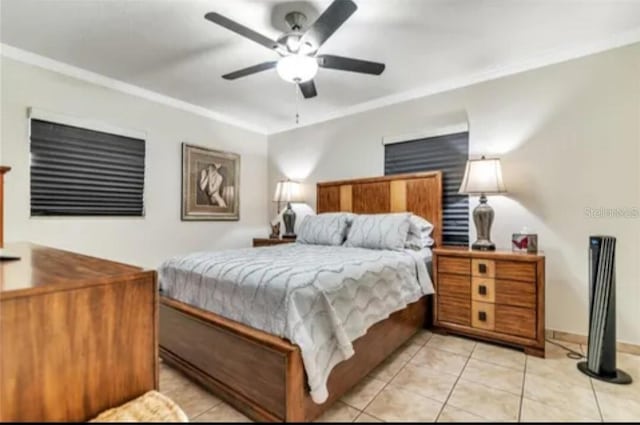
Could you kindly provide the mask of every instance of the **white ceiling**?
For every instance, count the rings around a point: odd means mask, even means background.
[[[296,108],[294,86],[281,80],[273,70],[233,81],[222,80],[221,74],[278,57],[275,53],[203,19],[205,12],[216,11],[273,38],[284,32],[283,15],[290,10],[303,10],[313,19],[330,4],[330,0],[303,2],[235,0],[0,0],[0,42],[81,68],[251,123],[270,132],[293,127]],[[484,75],[490,76],[505,70],[520,70],[586,53],[590,47],[605,47],[608,40],[631,41],[640,34],[640,0],[355,0],[359,9],[325,44],[320,52],[385,62],[388,67],[380,77],[321,69],[316,78],[318,97],[300,102],[301,123],[310,123],[406,97],[408,93],[424,93],[459,82],[470,81]]]

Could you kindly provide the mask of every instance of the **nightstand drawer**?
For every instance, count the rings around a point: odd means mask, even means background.
[[[471,274],[474,276],[492,278],[495,276],[495,264],[494,260],[482,259],[472,259],[472,269]]]
[[[536,311],[532,309],[495,304],[495,331],[502,333],[534,339],[536,338]]]
[[[438,264],[437,262],[438,273],[446,273],[455,274],[470,275],[471,260],[467,258],[463,258],[449,257],[444,256],[442,257],[438,257]]]
[[[495,305],[491,303],[472,301],[472,312],[471,317],[472,327],[481,329],[490,330],[494,330],[495,324]]]
[[[488,302],[493,303],[495,300],[495,281],[493,278],[489,278],[473,276],[472,279],[472,287],[471,292],[472,300],[475,301]]]
[[[536,267],[535,263],[531,263],[514,261],[497,261],[495,268],[495,277],[498,279],[513,280],[524,281],[533,283],[536,282]]]
[[[455,323],[461,325],[470,326],[471,303],[469,298],[465,299],[458,298],[439,295],[438,298],[438,311],[437,313],[438,321],[443,322]]]
[[[517,281],[496,279],[495,282],[495,303],[500,304],[522,307],[534,309],[536,306],[536,287],[530,283]]]
[[[544,308],[545,278],[545,259],[543,255],[519,253],[508,251],[485,251],[463,250],[457,247],[443,247],[433,249],[433,278],[436,294],[434,310],[434,324],[436,328],[454,334],[459,334],[523,348],[527,354],[544,357],[545,349],[544,329],[545,325]]]
[[[438,274],[437,290],[440,295],[457,297],[467,299],[469,299],[471,292],[471,280],[469,276],[450,274]]]

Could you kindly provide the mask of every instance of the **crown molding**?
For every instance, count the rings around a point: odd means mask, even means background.
[[[17,61],[35,66],[97,85],[141,98],[170,107],[188,112],[263,135],[267,134],[266,129],[251,123],[196,105],[137,86],[68,64],[5,44],[0,42],[0,55]]]
[[[459,78],[454,78],[435,84],[428,85],[343,108],[306,121],[298,125],[289,125],[281,127],[268,129],[268,136],[301,128],[392,105],[457,89],[540,68],[572,60],[613,49],[640,42],[640,28],[634,30],[623,32],[606,39],[571,48],[560,48],[552,49],[529,59],[502,66],[497,66]]]
[[[640,28],[618,34],[606,39],[571,48],[555,48],[523,61],[516,62],[503,66],[498,66],[465,76],[427,85],[336,110],[311,119],[300,124],[269,128],[258,126],[240,119],[174,98],[115,79],[5,44],[0,43],[0,55],[12,59],[108,88],[145,99],[264,135],[271,135],[294,130],[372,110],[473,85],[575,59],[640,42]]]

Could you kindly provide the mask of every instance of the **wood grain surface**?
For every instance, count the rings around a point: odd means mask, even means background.
[[[365,335],[354,341],[355,355],[348,360],[337,365],[331,373],[328,381],[329,399],[320,405],[314,403],[309,394],[299,348],[283,339],[220,316],[161,296],[160,323],[160,355],[167,363],[179,369],[254,420],[299,422],[313,420],[327,409],[422,327],[428,314],[428,301],[426,296],[371,327]]]
[[[442,273],[439,275],[438,288],[438,294],[444,296],[460,297],[467,300],[471,294],[471,280],[470,276],[451,274]]]
[[[467,249],[443,247],[434,249],[434,275],[437,297],[435,301],[435,327],[440,330],[512,345],[523,349],[533,355],[544,357],[545,351],[545,314],[545,258],[541,255],[515,253],[503,251],[492,252],[476,251]],[[471,280],[470,296],[466,298],[463,283],[469,276]],[[480,319],[479,313],[483,313],[484,320]]]
[[[432,236],[437,247],[442,244],[442,172],[417,173],[325,182],[317,184],[317,213],[341,211],[368,214],[399,212],[411,212],[424,218],[434,225]]]
[[[3,351],[0,360],[0,420],[5,421],[85,421],[105,410],[119,405],[157,387],[157,296],[155,272],[121,264],[39,246],[23,244],[16,246],[10,244],[7,249],[25,255],[21,260],[1,263],[2,289],[0,293],[0,345]]]
[[[458,258],[446,256],[441,256],[437,258],[438,268],[439,273],[446,274],[458,274],[466,276],[470,275],[471,260],[468,258]]]
[[[445,323],[454,323],[467,326],[471,326],[471,300],[442,295],[438,295],[437,310],[438,308],[437,315],[438,321]]]
[[[254,238],[252,242],[253,247],[258,247],[271,246],[285,244],[290,243],[294,243],[296,238],[286,239],[264,238]]]

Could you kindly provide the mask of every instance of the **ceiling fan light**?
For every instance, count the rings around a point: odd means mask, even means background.
[[[314,78],[318,70],[318,64],[315,58],[309,56],[296,54],[283,57],[277,63],[276,69],[281,78],[286,81],[294,83],[299,83],[308,81]]]

